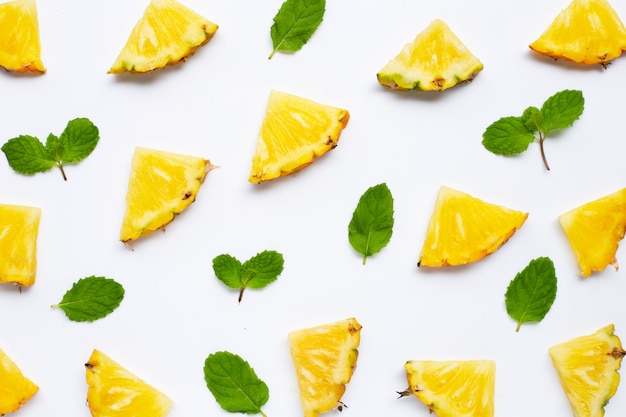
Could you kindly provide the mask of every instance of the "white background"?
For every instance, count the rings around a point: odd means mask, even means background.
[[[412,396],[398,400],[396,392],[408,388],[403,366],[410,359],[494,359],[497,364],[495,416],[572,416],[546,350],[552,345],[615,323],[617,334],[626,336],[626,270],[609,268],[584,280],[556,217],[563,212],[626,186],[623,97],[626,83],[626,58],[617,58],[608,69],[572,65],[540,57],[528,49],[567,1],[489,1],[329,0],[323,24],[300,52],[267,58],[272,49],[269,28],[283,0],[188,0],[184,3],[220,26],[214,38],[182,65],[150,74],[118,76],[106,74],[148,1],[38,1],[44,76],[28,76],[0,73],[0,143],[24,133],[44,138],[50,133],[60,134],[69,119],[88,116],[100,129],[101,139],[94,153],[78,165],[67,166],[67,183],[57,170],[28,177],[13,172],[5,161],[0,163],[0,202],[42,207],[36,284],[31,288],[0,287],[0,345],[41,389],[16,415],[23,417],[49,415],[88,416],[84,364],[96,347],[176,401],[170,416],[226,415],[206,388],[202,371],[205,358],[213,352],[226,349],[247,359],[270,390],[270,401],[262,408],[269,417],[299,415],[301,408],[286,335],[292,330],[356,316],[363,326],[358,367],[344,397],[344,416],[429,416],[428,409]],[[295,175],[256,186],[246,180],[270,89],[280,90],[350,110],[351,117],[337,148]],[[131,158],[135,145],[206,157],[221,167],[209,173],[195,203],[166,229],[136,243],[132,252],[118,240]],[[530,213],[525,225],[498,252],[470,266],[436,270],[417,269],[416,264],[439,186],[448,185],[487,201]],[[376,73],[435,18],[442,18],[485,66],[473,82],[441,93],[393,92],[377,84]],[[503,116],[516,115],[563,89],[582,89],[586,110],[574,126],[545,141],[551,172],[543,169],[537,143],[520,156],[507,158],[491,154],[480,145],[487,125]],[[559,288],[554,306],[541,323],[524,325],[518,333],[504,306],[504,294],[511,279],[534,258],[548,255],[555,263]],[[347,226],[360,196],[368,187],[386,182],[395,198],[395,226],[391,243],[364,265],[347,240]],[[112,277],[126,288],[126,298],[114,314],[93,323],[71,323],[60,310],[50,308],[77,279],[92,275]],[[264,249],[275,249],[285,256],[285,270],[276,282],[262,290],[248,290],[238,305],[237,292],[224,287],[214,276],[211,260],[227,252],[243,261]],[[626,415],[626,389],[622,386],[606,408],[607,416]],[[619,15],[626,17],[624,2],[612,1]],[[622,248],[616,256],[626,262]]]

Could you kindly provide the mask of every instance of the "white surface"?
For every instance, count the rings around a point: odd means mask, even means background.
[[[534,55],[526,46],[537,38],[567,1],[542,2],[361,0],[328,1],[325,20],[304,49],[292,55],[278,53],[271,61],[269,29],[282,0],[255,1],[185,0],[188,5],[221,26],[213,39],[183,65],[151,74],[119,77],[106,74],[148,1],[91,2],[58,0],[38,2],[43,58],[48,73],[37,78],[0,73],[0,142],[23,133],[45,138],[49,132],[60,133],[69,119],[88,116],[100,129],[101,141],[89,159],[67,168],[67,183],[57,170],[29,177],[14,173],[3,158],[0,168],[2,202],[38,206],[43,210],[39,239],[37,284],[20,293],[12,286],[0,288],[0,345],[40,387],[39,393],[15,415],[22,417],[61,415],[68,417],[88,415],[83,364],[97,347],[176,401],[169,416],[225,415],[206,387],[203,377],[204,358],[216,350],[228,350],[247,359],[270,388],[270,400],[263,409],[270,417],[299,415],[301,411],[286,335],[291,330],[355,316],[363,326],[358,367],[344,397],[344,416],[429,416],[428,410],[416,398],[397,399],[396,391],[407,388],[403,365],[409,359],[496,359],[496,416],[572,416],[547,353],[547,347],[614,322],[617,334],[626,337],[626,270],[608,269],[587,279],[579,278],[575,259],[557,222],[559,213],[626,186],[623,131],[626,58],[618,58],[607,70],[556,63]],[[350,110],[351,118],[337,148],[298,174],[258,186],[246,182],[269,90],[277,89]],[[118,241],[131,155],[136,144],[205,157],[221,167],[210,173],[195,203],[162,232],[136,243],[134,253]],[[438,187],[443,183],[488,201],[531,213],[525,225],[495,254],[468,267],[430,271],[415,267]],[[377,83],[376,72],[435,17],[443,19],[485,66],[473,82],[438,94],[389,92]],[[569,129],[545,142],[552,171],[544,171],[537,143],[519,157],[505,158],[488,153],[481,144],[483,130],[500,116],[519,115],[529,105],[539,106],[551,95],[565,88],[582,90],[586,101],[584,115]],[[559,285],[556,302],[542,323],[524,325],[518,334],[504,307],[504,292],[516,273],[538,256],[550,256],[555,263]],[[369,187],[385,181],[395,197],[395,226],[391,243],[364,265],[347,240],[347,226],[360,195]],[[112,315],[90,324],[71,323],[60,310],[50,308],[77,279],[92,275],[110,276],[125,286],[127,296]],[[286,257],[284,273],[264,290],[247,290],[242,303],[214,277],[212,257],[228,252],[242,261],[265,249],[276,249]],[[626,415],[626,387],[621,387],[606,409],[607,417]],[[613,1],[619,15],[626,17],[625,4]],[[621,248],[617,260],[626,259]]]

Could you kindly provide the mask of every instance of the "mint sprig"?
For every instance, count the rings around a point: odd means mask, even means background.
[[[505,295],[505,302],[507,311],[510,317],[517,321],[517,326],[516,331],[518,331],[523,323],[532,322],[540,322],[548,312],[555,301],[557,289],[557,281],[554,264],[550,258],[546,257],[541,257],[531,261],[510,283]]]
[[[363,264],[365,264],[367,257],[377,253],[388,244],[392,236],[392,231],[394,223],[394,219],[393,198],[391,192],[385,183],[381,183],[366,190],[360,198],[351,220],[348,226],[348,234],[349,242],[356,251],[363,255]]]
[[[582,115],[584,108],[584,98],[582,92],[578,90],[563,90],[548,98],[540,109],[533,106],[527,108],[520,117],[510,116],[501,118],[487,127],[483,135],[482,145],[492,153],[500,155],[511,155],[518,154],[526,150],[531,143],[535,141],[539,143],[542,159],[546,170],[550,170],[544,148],[544,141],[549,133],[569,127]]]
[[[205,360],[204,369],[205,380],[208,388],[220,406],[227,411],[248,414],[260,414],[265,417],[267,415],[260,409],[269,400],[269,390],[267,386],[257,375],[249,363],[237,355],[226,351],[211,353]]]
[[[65,293],[62,299],[59,303],[51,305],[52,308],[58,308],[62,309],[70,320],[78,322],[91,322],[106,316],[115,310],[120,304],[124,297],[125,291],[121,284],[112,279],[103,277],[91,276],[79,280]]]
[[[284,267],[284,260],[283,255],[275,251],[266,250],[257,254],[242,264],[238,259],[228,254],[219,255],[213,259],[213,267],[216,277],[230,288],[239,289],[239,296],[238,301],[241,302],[243,295],[245,289],[249,287],[258,289],[262,288],[275,281],[282,272]]]
[[[48,135],[45,145],[36,137],[27,135],[22,135],[8,140],[1,148],[5,155],[11,168],[17,172],[28,175],[47,171],[56,166],[60,169],[64,180],[68,180],[64,168],[64,164],[77,163],[84,159],[92,153],[99,140],[99,130],[88,118],[77,118],[68,122],[66,127],[59,137],[52,133]]]
[[[271,59],[277,51],[281,51],[294,52],[299,50],[307,43],[323,20],[326,2],[325,0],[286,0],[282,5],[273,20],[274,22],[270,29],[270,33],[273,44],[273,50],[267,59]]]

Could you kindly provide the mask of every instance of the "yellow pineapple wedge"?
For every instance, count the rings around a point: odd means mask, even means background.
[[[499,249],[524,223],[529,214],[523,212],[486,202],[463,192],[442,185],[439,191],[434,210],[430,219],[426,236],[418,263],[418,267],[430,267],[453,266],[471,263],[480,260]]]
[[[452,31],[446,23],[439,19],[436,19],[410,43],[404,46],[400,53],[390,61],[378,72],[377,76],[379,83],[394,90],[404,91],[409,90],[442,91],[463,82],[471,81],[483,68],[483,64],[469,50]]]
[[[0,416],[13,412],[17,410],[37,393],[39,388],[29,379],[23,375],[20,369],[14,361],[0,348]]]
[[[540,54],[556,59],[560,58],[583,64],[600,64],[606,67],[610,61],[620,56],[626,48],[626,29],[616,12],[607,0],[573,0],[569,5],[559,13],[551,24],[537,40],[529,45],[531,49]]]
[[[125,45],[108,73],[115,74],[127,72],[136,73],[144,73],[163,68],[168,65],[174,65],[182,62],[193,54],[201,46],[207,44],[219,27],[216,24],[198,14],[188,7],[175,0],[151,0],[144,13],[133,29]]]
[[[618,263],[615,256],[620,242],[623,238],[626,231],[626,188],[582,205],[559,215],[559,222],[566,235],[575,255],[583,277],[589,277],[593,271],[603,271],[608,265],[613,265],[617,271]]]
[[[126,207],[120,234],[120,240],[127,245],[141,236],[145,236],[167,225],[180,213],[195,201],[197,194],[209,171],[216,167],[210,161],[200,157],[184,155],[150,148],[137,147],[133,155],[126,199]]]
[[[494,417],[495,380],[496,366],[494,360],[444,360],[440,361],[428,360],[412,360],[405,363],[405,369],[409,386],[408,390],[398,393],[402,396],[413,394],[418,398],[434,413],[439,417]]]
[[[92,417],[165,417],[173,406],[173,401],[163,393],[145,382],[100,351],[95,349],[86,365],[86,381],[88,386],[87,401]]]
[[[567,396],[575,417],[603,417],[605,412],[604,407],[615,394],[619,384],[620,376],[618,372],[623,358],[626,353],[622,347],[620,339],[614,333],[614,325],[610,324],[589,335],[581,336],[549,348],[549,354],[556,369],[562,386]]]
[[[36,281],[37,259],[37,242],[41,213],[41,208],[25,206],[0,204],[0,252],[2,256],[0,260],[0,283],[10,283],[21,286],[28,287],[32,286]]]
[[[14,0],[0,4],[0,66],[10,71],[24,73],[28,72],[42,75],[46,70],[41,59],[41,48],[36,0]]]
[[[335,408],[342,409],[343,405],[340,401],[354,372],[357,360],[361,326],[356,319],[350,318],[341,321],[293,331],[288,335],[291,354],[297,377],[304,417],[315,417]]]
[[[274,90],[271,92],[257,142],[255,155],[253,157],[249,181],[256,184],[291,174],[300,170],[312,163],[314,159],[326,153],[337,146],[341,132],[346,126],[350,116],[347,110],[328,105],[315,102],[311,100]]]

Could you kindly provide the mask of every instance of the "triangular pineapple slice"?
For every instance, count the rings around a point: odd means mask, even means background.
[[[341,321],[293,331],[289,333],[290,350],[297,377],[304,417],[315,417],[334,408],[342,408],[341,399],[354,372],[358,356],[358,349],[360,342],[360,331],[362,327],[353,317]]]
[[[200,187],[209,171],[214,168],[210,161],[200,157],[184,155],[141,147],[136,147],[133,157],[126,199],[126,207],[119,239],[124,243],[128,243],[142,236],[147,235],[168,224],[181,212],[194,202]]]
[[[452,31],[444,21],[436,19],[410,43],[404,46],[400,53],[383,67],[377,75],[379,83],[395,90],[411,90],[442,91],[463,82],[473,80],[478,73],[483,69],[483,65],[468,49]]]
[[[89,360],[85,365],[86,369],[86,381],[88,386],[87,401],[90,410],[93,417],[136,417],[140,416],[163,417],[167,415],[173,405],[173,401],[163,393],[147,383],[98,350],[94,350]]]
[[[618,264],[615,256],[620,242],[623,238],[626,231],[626,188],[582,205],[560,215],[558,219],[575,254],[582,276],[587,277],[594,271],[603,271],[609,263],[617,269]]]
[[[0,255],[0,283],[11,283],[27,287],[34,285],[36,279],[37,259],[37,242],[41,213],[41,209],[35,207],[0,204]]]
[[[163,68],[168,65],[174,65],[183,61],[194,53],[201,46],[207,43],[218,29],[217,25],[176,0],[151,0],[144,13],[133,29],[124,47],[111,68],[108,72],[113,74],[126,72],[143,73]]]
[[[562,10],[542,35],[530,45],[531,49],[539,53],[556,59],[561,58],[583,64],[601,64],[606,67],[610,61],[620,56],[626,48],[626,29],[616,12],[606,0],[573,0],[568,7]]]
[[[22,72],[30,72],[38,74],[45,73],[46,69],[41,59],[41,49],[37,9],[35,0],[14,0],[0,4],[0,65],[9,71]]]
[[[462,192],[442,185],[439,191],[434,210],[430,219],[426,236],[418,263],[418,267],[436,267],[461,265],[477,261],[494,252],[510,238],[523,224],[529,214],[486,202]]]
[[[495,380],[496,366],[494,360],[451,360],[447,361],[419,360],[413,360],[405,362],[405,368],[410,389],[400,394],[403,396],[412,393],[426,405],[439,417],[494,417]]]
[[[328,105],[318,103],[311,100],[273,90],[270,95],[256,147],[256,152],[252,160],[252,166],[249,181],[256,184],[291,174],[308,166],[316,158],[336,147],[341,133],[346,126],[350,116],[348,111]]]
[[[39,388],[33,382],[23,375],[20,369],[10,357],[0,348],[0,416],[16,411],[25,403],[36,394]]]
[[[610,324],[600,329],[593,334],[575,338],[549,348],[549,354],[556,369],[562,386],[570,403],[575,417],[604,417],[604,407],[616,392],[620,379],[619,371],[623,357],[626,353],[622,347],[620,339],[614,333],[614,325]]]

